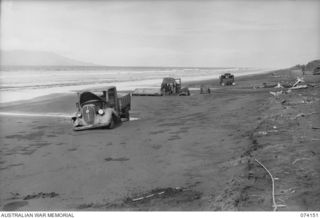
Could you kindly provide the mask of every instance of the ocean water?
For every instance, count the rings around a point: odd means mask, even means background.
[[[152,67],[0,67],[0,103],[11,102],[32,99],[38,97],[56,93],[63,93],[74,92],[85,89],[100,88],[113,85],[117,86],[117,90],[133,90],[136,88],[159,88],[163,77],[173,77],[182,79],[182,83],[199,80],[213,79],[218,78],[220,74],[228,72],[238,75],[256,74],[268,71],[268,69],[246,68],[186,68]]]

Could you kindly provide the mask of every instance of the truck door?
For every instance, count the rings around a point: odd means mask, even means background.
[[[108,97],[108,102],[110,106],[111,107],[115,109],[117,111],[118,111],[118,107],[117,96],[116,88],[110,88],[108,91],[107,95]]]
[[[176,81],[176,92],[174,93],[179,93],[181,90],[181,79],[179,78],[174,80]]]

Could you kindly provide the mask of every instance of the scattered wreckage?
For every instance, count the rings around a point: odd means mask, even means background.
[[[133,93],[131,94],[134,96],[168,96],[172,95],[185,96],[189,96],[190,94],[190,90],[186,87],[182,88],[181,85],[181,78],[177,78],[168,77],[164,78],[161,84],[160,89],[152,88],[143,88],[135,89]]]
[[[210,94],[211,92],[211,90],[209,86],[207,85],[201,85],[200,88],[200,94]]]
[[[308,85],[303,83],[305,83],[305,82],[303,78],[297,77],[297,78],[294,84],[290,87],[289,87],[287,91],[283,91],[283,90],[275,92],[270,91],[269,93],[275,97],[279,97],[280,95],[285,93],[289,93],[293,90],[298,89],[303,89],[308,88]],[[279,82],[278,85],[273,87],[274,88],[284,88]]]
[[[308,86],[309,85],[303,84],[300,83],[305,83],[304,79],[299,77],[297,77],[297,79],[295,83],[294,83],[290,89],[298,89],[307,88]]]
[[[131,108],[131,97],[130,93],[122,95],[118,94],[115,86],[111,86],[99,91],[88,91],[78,92],[78,102],[76,103],[77,111],[72,118],[73,128],[75,131],[82,130],[107,127],[111,129],[114,128],[117,122],[121,122],[123,119],[128,121],[130,118],[129,112]]]
[[[222,75],[219,78],[219,84],[222,86],[235,85],[235,82],[234,75],[230,73],[226,73]]]

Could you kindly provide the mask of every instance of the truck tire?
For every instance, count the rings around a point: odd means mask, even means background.
[[[126,120],[129,121],[130,121],[130,114],[128,110],[125,115]]]
[[[116,119],[113,115],[112,117],[109,125],[109,129],[113,129],[115,126]]]

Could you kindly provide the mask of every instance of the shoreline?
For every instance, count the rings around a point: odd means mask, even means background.
[[[0,102],[0,109],[7,106],[18,105],[16,104],[24,103],[41,101],[55,96],[62,96],[73,95],[77,92],[75,91],[67,91],[63,92],[62,91],[55,93],[51,93],[29,98],[29,97],[25,100],[16,100],[12,101]],[[183,82],[182,86],[184,87],[184,86],[192,88],[200,88],[201,85],[210,83],[212,85],[212,89],[213,88],[217,86],[220,87],[218,83],[218,78],[211,78],[211,76],[210,75],[209,79],[204,79],[204,78],[199,80],[195,79],[191,80],[192,81]],[[128,86],[128,88],[120,88],[118,91],[123,93],[130,92],[134,91],[135,88],[147,88],[151,87],[154,88],[158,86],[160,87],[161,82],[161,78],[156,80],[152,80],[151,83],[149,80],[143,81],[145,85],[141,86],[133,87]],[[247,77],[250,79],[252,77],[257,76],[261,76],[269,74],[277,71],[265,71],[267,72],[256,73],[250,74],[252,73],[236,76],[236,82],[239,78],[240,80]],[[159,84],[155,86],[149,85],[155,83],[155,81],[159,81]],[[127,83],[128,82],[122,82],[122,86]],[[88,86],[92,87],[95,85],[91,84]],[[82,90],[90,89],[91,88],[84,88]],[[102,85],[98,85],[99,87]],[[68,87],[64,87],[67,88],[68,90]],[[109,84],[112,85],[114,84]]]
[[[163,77],[173,76],[182,78],[182,83],[187,84],[197,80],[211,80],[226,72],[237,73],[241,76],[242,74],[249,75],[255,73],[260,73],[266,71],[265,69],[251,69],[236,71],[236,69],[220,69],[219,72],[204,71],[197,75],[199,72],[196,71],[190,74],[191,70],[184,72],[175,72],[171,73],[165,72],[159,72],[160,77],[153,75],[154,73],[150,72],[150,75],[143,75],[145,76],[143,80],[139,79],[139,80],[134,79],[130,81],[121,81],[125,75],[121,73],[121,79],[112,78],[116,75],[106,75],[110,79],[106,80],[101,80],[101,76],[103,76],[103,72],[96,73],[91,77],[85,77],[86,82],[83,81],[80,83],[73,79],[75,72],[70,75],[65,75],[67,80],[64,86],[61,82],[62,75],[58,76],[56,79],[60,78],[60,80],[53,82],[43,81],[44,88],[36,85],[29,84],[30,87],[20,91],[15,91],[10,88],[7,90],[2,90],[0,94],[1,98],[1,102],[0,104],[13,102],[23,100],[21,99],[30,100],[47,95],[56,94],[71,93],[80,90],[99,88],[112,85],[117,87],[118,91],[124,92],[125,91],[132,91],[137,88],[159,88]],[[135,78],[134,74],[128,73],[129,77]],[[37,83],[41,82],[42,75]],[[140,77],[142,73],[139,73]]]

